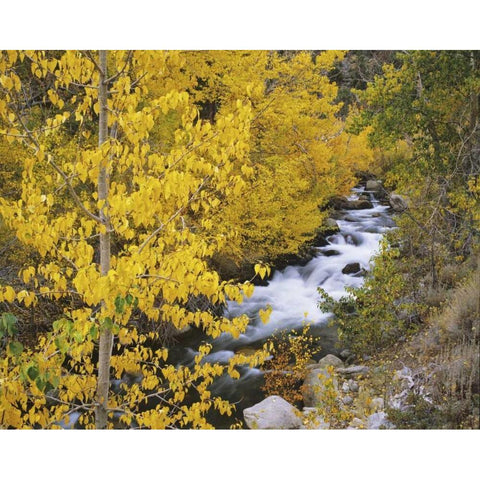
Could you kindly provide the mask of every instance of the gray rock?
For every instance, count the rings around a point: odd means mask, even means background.
[[[339,227],[335,219],[331,218],[327,218],[324,223],[324,224],[329,230],[333,230],[338,231],[339,229]]]
[[[395,428],[395,426],[389,421],[385,412],[378,412],[371,415],[367,418],[367,428],[370,429],[381,429],[379,428],[390,429]]]
[[[377,191],[382,189],[382,185],[380,181],[376,180],[367,180],[366,185],[366,190],[371,191]]]
[[[348,386],[350,391],[353,392],[358,392],[359,390],[359,386],[357,382],[352,379],[348,380]]]
[[[373,208],[373,204],[368,200],[362,200],[358,199],[360,200],[353,200],[349,202],[348,210],[349,209],[359,210],[364,209],[369,209]]]
[[[347,382],[343,382],[341,389],[344,393],[346,393],[350,392],[350,390],[349,383]]]
[[[346,197],[342,196],[335,196],[331,198],[328,205],[336,210],[341,210],[348,209],[349,207],[349,201]]]
[[[281,397],[273,395],[268,397],[259,403],[243,411],[244,418],[247,425],[250,429],[298,429],[302,426],[301,415],[300,411]]]
[[[370,370],[368,366],[358,365],[354,365],[344,368],[339,368],[338,367],[337,372],[343,376],[348,377],[352,377],[365,376],[369,371]]]
[[[337,250],[327,250],[323,252],[322,252],[324,256],[330,257],[331,256],[341,255],[339,254],[341,253]]]
[[[342,403],[345,405],[351,405],[353,402],[353,398],[350,396],[348,395],[344,397],[343,396]]]
[[[314,407],[321,401],[323,393],[325,389],[324,381],[331,378],[331,375],[326,371],[328,370],[321,368],[309,370],[306,376],[302,388],[302,392],[304,404],[307,407]],[[333,379],[334,388],[338,390],[338,383],[336,379]]]
[[[362,268],[358,272],[352,275],[352,276],[357,278],[358,277],[365,277],[367,274],[368,273],[366,269]]]
[[[363,199],[353,200],[349,200],[345,197],[341,196],[337,196],[331,198],[328,205],[336,210],[351,210],[368,209],[373,208],[373,204],[368,200]]]
[[[361,267],[359,263],[357,262],[353,263],[351,263],[346,265],[342,270],[342,273],[345,274],[353,274],[357,273],[361,271]]]
[[[347,428],[347,430],[352,429],[361,429],[365,428],[364,422],[361,419],[354,417]]]
[[[397,194],[391,194],[389,197],[389,203],[393,210],[397,212],[401,212],[406,210],[408,208],[408,204],[406,200],[401,196]]]
[[[372,409],[376,412],[380,411],[384,409],[384,399],[380,397],[378,397],[373,399],[372,398],[371,405]]]
[[[328,366],[332,366],[336,368],[340,367],[344,367],[344,365],[343,361],[334,355],[332,354],[327,354],[326,356],[319,360],[318,365],[317,363],[318,368],[325,368]]]
[[[349,350],[347,349],[343,349],[339,354],[340,357],[345,360],[351,356],[352,354],[353,353]]]
[[[395,372],[393,376],[393,382],[397,382],[405,389],[410,389],[414,387],[413,373],[411,369],[405,366],[400,370],[395,371]]]

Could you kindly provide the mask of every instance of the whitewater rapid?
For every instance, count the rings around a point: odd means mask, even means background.
[[[378,252],[382,235],[395,225],[388,212],[389,207],[380,204],[374,197],[372,192],[365,192],[362,187],[353,189],[349,200],[356,200],[361,195],[368,195],[373,208],[358,210],[344,210],[336,215],[339,231],[327,238],[327,245],[315,248],[315,256],[304,266],[289,266],[283,270],[275,271],[266,286],[256,286],[252,297],[244,299],[243,303],[228,302],[226,315],[231,318],[244,314],[248,315],[250,322],[245,332],[237,340],[226,334],[214,340],[212,351],[205,360],[213,362],[227,363],[237,350],[248,348],[258,348],[273,334],[281,330],[301,329],[305,322],[312,324],[311,331],[321,337],[330,335],[327,351],[322,345],[322,355],[329,353],[328,348],[333,348],[336,334],[328,333],[328,321],[332,314],[320,311],[318,304],[321,298],[318,289],[320,287],[337,300],[346,293],[345,287],[360,287],[365,279],[361,271],[354,274],[341,273],[345,266],[357,262],[362,270],[370,270],[370,259]],[[241,378],[236,381],[227,376],[218,379],[212,386],[212,393],[219,395],[233,402],[238,402],[239,411],[262,399],[261,388],[263,377],[260,369],[240,368]],[[183,345],[180,364],[192,365],[197,351],[193,342],[189,346]],[[265,324],[259,318],[258,311],[268,305],[273,307],[269,322]]]
[[[252,296],[244,299],[242,304],[228,302],[228,315],[232,317],[246,313],[251,321],[245,333],[237,341],[225,336],[214,342],[217,348],[226,347],[233,349],[266,339],[279,329],[291,329],[300,328],[305,321],[314,324],[326,324],[331,314],[322,312],[318,307],[320,296],[317,289],[320,287],[337,300],[346,293],[345,288],[350,286],[360,287],[364,279],[361,271],[356,274],[345,274],[341,272],[347,264],[359,263],[361,269],[366,270],[370,269],[370,260],[378,251],[381,239],[384,233],[394,225],[387,211],[389,207],[381,205],[370,195],[373,208],[360,210],[345,210],[337,221],[339,232],[328,237],[328,245],[315,248],[315,257],[304,266],[289,266],[281,271],[275,271],[267,286],[257,286]],[[260,321],[257,311],[269,304],[272,310],[269,322],[265,325]],[[356,188],[348,199],[355,200],[364,192],[362,188]]]

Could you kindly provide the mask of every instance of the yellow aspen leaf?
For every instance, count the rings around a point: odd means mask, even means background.
[[[264,324],[268,323],[269,318],[272,312],[272,307],[269,305],[268,304],[266,309],[260,309],[258,313],[261,320]]]
[[[5,288],[4,286],[3,296],[4,300],[10,303],[11,303],[15,300],[16,296],[16,294],[14,290],[11,286],[6,286]]]

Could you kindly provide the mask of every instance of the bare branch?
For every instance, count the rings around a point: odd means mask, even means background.
[[[185,157],[199,148],[211,140],[218,136],[218,132],[217,132],[191,148],[183,153],[182,155],[169,166],[169,170],[173,168],[182,161]],[[165,172],[158,176],[159,179],[164,177],[165,176]],[[192,145],[191,141],[190,143],[185,146],[188,148]]]
[[[78,86],[79,87],[86,88],[97,89],[97,91],[99,87],[98,86],[83,84],[75,82],[71,82],[70,85]]]

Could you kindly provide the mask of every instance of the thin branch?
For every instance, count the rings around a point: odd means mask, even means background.
[[[39,297],[42,296],[46,296],[56,294],[60,294],[65,295],[63,294],[78,295],[79,297],[83,297],[84,295],[76,291],[72,290],[66,290],[62,291],[59,290],[55,291],[41,292],[37,292],[36,291],[35,296]]]
[[[163,280],[169,281],[173,282],[177,284],[179,284],[181,283],[177,280],[167,277],[159,275],[149,274],[144,274],[136,276],[137,279],[150,278],[158,279]]]
[[[98,86],[83,84],[75,82],[70,82],[70,85],[78,86],[79,87],[84,88],[97,89],[97,91],[99,87]]]
[[[35,146],[38,151],[40,147],[38,140],[34,137],[34,136],[32,132],[28,129],[24,121],[19,112],[15,109],[14,112],[18,121],[19,121],[27,135]]]
[[[21,138],[26,139],[30,137],[28,135],[16,134],[9,133],[5,131],[0,131],[0,135],[2,135],[6,137]]]
[[[62,253],[61,253],[59,248],[55,245],[54,246],[54,247],[58,255],[59,255],[68,263],[78,272],[79,270],[78,266],[69,258]]]
[[[199,148],[216,137],[219,133],[218,132],[205,139],[199,143],[183,153],[183,154],[168,167],[170,170],[172,169],[178,164],[188,155],[192,153]],[[163,172],[158,178],[160,179],[164,177],[165,176],[165,172]],[[186,145],[186,148],[189,148],[192,144],[192,142],[191,142]]]
[[[85,50],[80,50],[80,52],[88,58],[95,66],[98,71],[101,75],[104,75],[104,73],[102,69],[96,60],[89,51]]]
[[[50,155],[49,154],[48,162],[59,174],[64,180],[75,202],[87,216],[96,221],[97,223],[101,224],[105,223],[99,217],[89,211],[84,205],[81,201],[73,187],[69,179],[65,173],[55,164]]]
[[[128,56],[122,69],[118,72],[106,80],[105,83],[108,84],[114,81],[123,74],[127,66],[130,62],[132,58],[133,54],[133,50],[130,50],[128,54]]]
[[[132,88],[136,87],[141,80],[147,75],[147,72],[146,72],[143,74],[138,78],[132,82],[131,87]]]
[[[191,195],[186,204],[181,207],[164,223],[163,223],[148,236],[139,248],[138,253],[140,254],[149,242],[159,233],[172,221],[182,213],[187,207],[196,197],[200,191],[206,183],[210,178],[210,176],[206,176],[201,183],[195,192]]]

